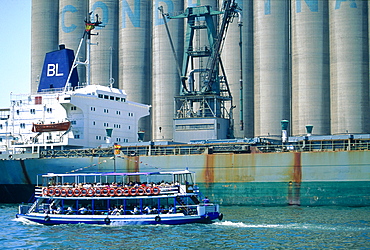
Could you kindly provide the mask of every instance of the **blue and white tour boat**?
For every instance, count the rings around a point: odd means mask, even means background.
[[[26,219],[33,222],[49,225],[66,224],[79,224],[77,223],[110,225],[143,224],[176,224],[199,223],[210,223],[217,219],[222,221],[223,215],[219,210],[219,205],[211,203],[206,196],[201,200],[202,196],[195,182],[195,173],[188,170],[180,171],[120,173],[115,172],[107,173],[80,173],[58,174],[50,173],[41,175],[42,184],[38,184],[35,189],[35,202],[31,204],[23,204],[19,206],[19,212],[16,217]]]

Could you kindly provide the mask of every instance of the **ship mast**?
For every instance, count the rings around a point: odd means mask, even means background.
[[[66,92],[69,85],[69,81],[71,77],[73,70],[79,65],[85,65],[86,69],[86,85],[90,85],[90,55],[91,38],[92,35],[99,35],[97,34],[92,34],[91,31],[97,27],[104,27],[100,21],[99,22],[99,18],[98,14],[95,15],[96,19],[95,22],[89,21],[88,22],[87,17],[84,22],[85,22],[85,29],[81,38],[75,57],[71,68],[66,82],[64,92]],[[78,58],[83,42],[86,39],[87,46],[86,57],[85,61],[79,61]],[[92,12],[88,13],[91,17]]]

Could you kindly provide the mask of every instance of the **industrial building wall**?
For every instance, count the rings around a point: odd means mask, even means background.
[[[314,125],[314,133],[319,135],[330,134],[330,95],[329,62],[329,30],[328,1],[308,1],[310,2],[291,0],[291,57],[292,87],[292,134],[297,135],[302,135],[306,134],[305,125]]]
[[[153,140],[172,140],[173,136],[174,97],[175,95],[179,95],[180,77],[177,68],[177,63],[174,57],[167,34],[164,21],[158,9],[162,4],[165,13],[177,14],[184,10],[184,0],[169,0],[167,1],[153,1],[153,21],[152,54],[153,59],[152,64],[152,134]],[[182,57],[184,42],[184,20],[167,20],[168,25],[177,57],[180,62],[182,61]]]
[[[31,92],[36,94],[40,78],[45,55],[48,52],[53,51],[58,49],[58,15],[59,3],[58,1],[42,0],[32,0],[31,27],[32,27],[31,34]]]
[[[104,27],[98,27],[93,30],[93,34],[99,33],[99,35],[94,35],[90,38],[92,43],[91,50],[91,84],[108,86],[119,87],[118,70],[118,21],[119,7],[117,0],[90,0],[90,11],[92,11],[92,16],[91,14],[92,21],[95,21],[95,15],[99,15],[99,19]]]
[[[136,102],[147,104],[151,104],[151,59],[152,61],[151,53],[152,9],[153,5],[150,1],[130,0],[124,1],[119,1],[119,73],[119,88],[124,89],[128,95],[129,99]],[[147,141],[151,139],[151,116],[147,116],[139,121],[139,130],[145,131],[145,135],[144,140]]]
[[[368,11],[368,1],[361,0],[355,1],[329,1],[330,44],[330,87],[331,115],[331,134],[354,133],[370,133],[369,114],[369,66]]]
[[[253,11],[254,13],[254,118],[255,136],[280,136],[281,132],[280,121],[284,119],[289,120],[290,116],[289,79],[289,1],[271,1],[254,1]]]
[[[254,136],[254,118],[253,91],[254,87],[253,60],[253,0],[238,1],[240,9],[239,16],[235,17],[233,22],[229,26],[228,32],[226,36],[224,48],[222,52],[222,58],[233,99],[233,105],[236,107],[233,109],[234,125],[234,136],[240,138]],[[242,51],[240,51],[240,42],[242,47]]]

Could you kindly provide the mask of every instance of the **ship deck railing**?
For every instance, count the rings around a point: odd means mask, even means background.
[[[238,153],[236,154],[257,153],[282,152],[294,152],[329,151],[347,151],[370,150],[370,139],[362,139],[350,140],[344,139],[342,140],[321,140],[313,141],[309,140],[305,141],[301,141],[294,143],[275,144],[263,143],[258,144],[244,143],[221,143],[199,144],[185,144],[163,145],[149,145],[121,146],[119,150],[113,147],[105,148],[73,149],[60,150],[54,149],[48,149],[40,152],[40,158],[46,158],[69,157],[109,157],[118,156],[129,157],[146,156],[169,155],[184,155],[207,154]]]

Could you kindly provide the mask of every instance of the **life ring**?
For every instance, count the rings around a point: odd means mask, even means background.
[[[161,217],[160,216],[156,216],[155,219],[156,222],[160,222],[161,221]]]
[[[97,197],[101,196],[101,192],[102,193],[100,188],[96,188],[95,191],[95,196],[99,196]]]
[[[55,195],[55,189],[53,188],[49,188],[48,191],[48,195],[51,196]]]
[[[89,188],[87,191],[87,195],[89,196],[93,196],[95,194],[95,190],[93,188]]]
[[[63,196],[64,198],[67,194],[67,190],[63,188],[61,189],[60,190],[62,198]]]
[[[145,188],[145,192],[148,196],[149,195],[153,194],[153,191],[151,187],[147,187]]]
[[[109,196],[114,196],[115,194],[115,189],[114,188],[110,188],[109,190],[108,188],[108,192]]]
[[[74,193],[73,190],[74,189],[68,188],[67,193],[68,198],[69,197],[73,196]]]
[[[122,196],[123,192],[124,191],[120,188],[117,188],[115,191],[115,195],[118,196]]]
[[[46,222],[49,222],[50,220],[50,216],[46,215],[44,218],[45,223]]]
[[[101,195],[106,196],[108,196],[109,191],[108,188],[103,188],[101,191]]]
[[[136,196],[138,192],[138,189],[136,188],[132,188],[129,190],[129,194],[133,196]]]
[[[80,188],[81,194],[81,196],[86,196],[87,194],[87,189],[86,188],[82,188],[81,190]]]
[[[152,194],[157,195],[160,193],[160,188],[158,187],[153,187],[152,190]]]
[[[58,188],[56,188],[55,191],[55,196],[60,196],[61,194],[61,190]]]
[[[129,188],[125,187],[124,189],[123,187],[123,195],[125,196],[129,196],[130,194],[129,190],[130,192]]]
[[[42,192],[43,194],[43,196],[47,196],[48,194],[48,188],[43,188]]]
[[[111,224],[109,223],[111,222],[109,217],[106,217],[104,220],[105,224],[107,225]]]
[[[223,218],[223,214],[221,212],[218,217],[219,220],[221,221]]]
[[[146,193],[143,187],[139,187],[138,189],[137,187],[137,194],[139,194],[141,196],[145,194]]]
[[[73,191],[73,195],[77,197],[81,195],[81,190],[79,188],[75,188]]]

